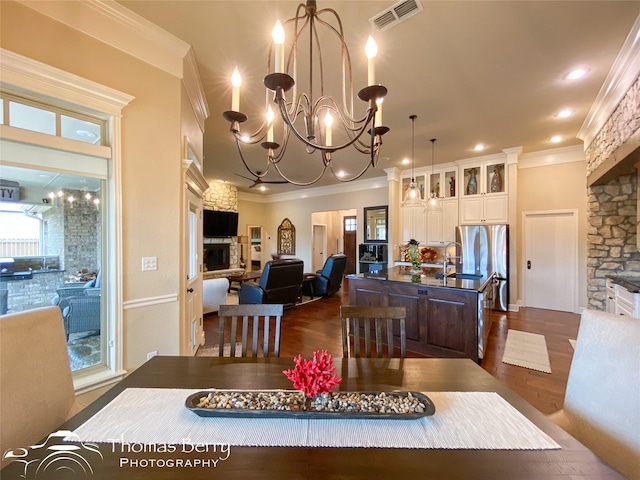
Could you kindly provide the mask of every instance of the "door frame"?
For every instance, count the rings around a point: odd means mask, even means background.
[[[199,168],[197,163],[190,159],[184,159],[183,164],[183,201],[182,216],[182,253],[180,263],[181,278],[179,295],[181,308],[180,317],[180,336],[179,345],[180,355],[195,355],[197,348],[205,343],[203,324],[202,287],[203,279],[203,255],[202,214],[204,193],[210,187]],[[198,217],[196,249],[197,265],[195,278],[189,278],[190,268],[190,224],[189,219],[193,204],[199,213]],[[188,288],[193,288],[196,295],[192,297],[192,301],[187,301]],[[195,339],[192,319],[196,318]],[[185,144],[189,140],[185,138]],[[192,308],[196,309],[194,314]]]
[[[312,266],[312,270],[315,271],[322,269],[327,258],[327,224],[312,224],[312,249],[311,254]],[[316,256],[315,251],[315,245],[316,227],[321,233],[322,248],[321,257],[321,261],[319,266],[313,264]]]
[[[529,217],[554,215],[557,216],[570,214],[573,224],[572,238],[574,242],[574,271],[572,277],[574,290],[571,301],[571,311],[578,314],[579,278],[579,240],[578,236],[579,234],[578,209],[559,209],[557,210],[531,211],[522,211],[522,248],[521,267],[522,301],[524,306],[528,306],[527,297],[527,276],[526,272],[527,268],[527,220]]]

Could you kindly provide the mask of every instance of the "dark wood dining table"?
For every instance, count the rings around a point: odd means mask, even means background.
[[[94,472],[87,478],[102,479],[279,479],[457,479],[619,479],[624,478],[579,442],[557,426],[524,400],[469,359],[337,359],[333,361],[343,379],[338,389],[346,391],[385,391],[402,390],[426,392],[450,392],[463,391],[496,392],[540,429],[560,445],[561,449],[545,450],[398,449],[370,448],[246,447],[231,446],[226,459],[208,467],[194,465],[195,459],[208,460],[212,452],[180,451],[162,454],[164,459],[162,466],[141,464],[132,467],[130,462],[148,457],[148,453],[127,453],[127,465],[121,465],[122,451],[109,444],[99,444],[102,461],[90,463]],[[291,383],[281,372],[294,366],[291,358],[268,358],[167,357],[157,356],[144,364],[59,428],[73,431],[93,416],[125,389],[135,387],[143,388],[224,389],[291,389]],[[19,478],[24,466],[15,461],[0,472],[1,479]],[[61,470],[38,478],[74,478]],[[183,464],[168,462],[171,460],[189,460]]]

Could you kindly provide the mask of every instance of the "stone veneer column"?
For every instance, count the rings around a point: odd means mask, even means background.
[[[203,208],[207,210],[234,212],[238,212],[238,199],[236,186],[220,182],[214,181],[209,184],[209,188],[205,193],[203,201]],[[237,237],[229,237],[229,239],[205,239],[205,243],[230,243],[230,268],[238,268],[239,262],[239,254]]]
[[[637,234],[638,196],[637,187],[638,183],[637,172],[617,178],[604,185],[593,186],[588,189],[589,201],[588,214],[587,295],[589,309],[606,310],[605,275],[614,274],[640,275],[640,254],[638,250],[636,238]],[[586,150],[587,166],[587,176],[592,172],[640,128],[640,76],[627,93],[605,125]]]

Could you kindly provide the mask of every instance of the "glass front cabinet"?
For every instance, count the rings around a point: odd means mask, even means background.
[[[458,224],[458,190],[459,186],[458,177],[458,172],[456,166],[451,166],[441,170],[437,170],[428,174],[429,186],[429,191],[426,197],[427,202],[432,193],[438,198],[439,205],[437,209],[431,209],[427,207],[427,239],[426,243],[429,245],[441,245],[455,240],[455,228]]]
[[[506,160],[491,159],[483,162],[467,163],[460,165],[461,188],[460,193],[460,224],[508,223],[508,197]]]

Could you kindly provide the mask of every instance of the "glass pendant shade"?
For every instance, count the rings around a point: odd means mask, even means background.
[[[412,180],[404,195],[402,206],[422,206],[422,196],[420,191],[413,177]]]

